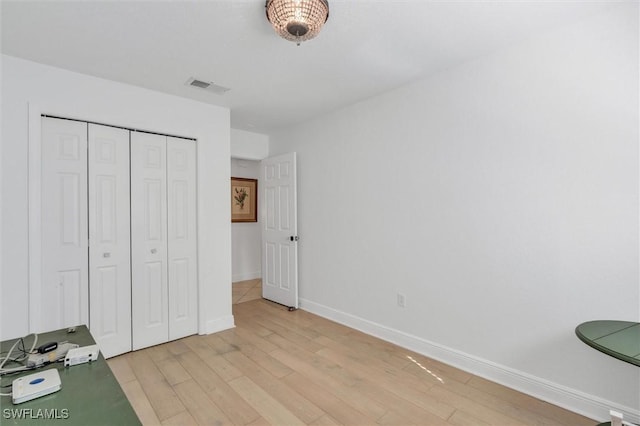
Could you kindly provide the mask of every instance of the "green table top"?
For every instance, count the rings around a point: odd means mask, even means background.
[[[5,425],[63,425],[137,425],[141,424],[131,405],[101,353],[98,360],[89,363],[66,367],[60,362],[43,367],[39,370],[57,368],[61,379],[61,389],[55,393],[16,405],[13,404],[10,396],[0,396],[0,424]],[[73,334],[64,329],[38,335],[38,345],[54,341],[76,343],[82,346],[96,344],[86,326],[78,326]],[[18,377],[35,373],[38,370],[30,370],[17,374],[2,376],[1,381],[2,386],[10,384]],[[0,351],[7,352],[17,339],[0,342]],[[33,335],[25,339],[25,345],[31,346]],[[7,362],[5,368],[18,365]],[[5,394],[7,388],[3,388]]]
[[[602,352],[621,360],[640,367],[640,323],[634,322],[606,320],[600,320],[582,323],[575,330],[576,335],[585,343]]]

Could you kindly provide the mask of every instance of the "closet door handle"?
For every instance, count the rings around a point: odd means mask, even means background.
[[[154,254],[157,252],[157,249],[153,248],[152,250],[151,248],[151,253]]]
[[[105,252],[104,254],[103,252],[103,257],[106,258],[110,258],[110,254],[111,255],[109,252]]]

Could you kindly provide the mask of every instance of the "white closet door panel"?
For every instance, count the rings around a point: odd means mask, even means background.
[[[168,232],[169,316],[169,339],[173,340],[197,333],[197,251],[196,210],[196,141],[171,137],[167,137]]]
[[[136,132],[132,132],[130,149],[131,155],[131,234],[132,318],[132,345],[135,350],[168,341],[167,234],[166,147],[166,136]]]
[[[42,188],[42,294],[41,306],[47,311],[43,318],[43,323],[38,326],[39,330],[43,331],[89,323],[88,279],[87,186],[87,124],[75,121],[43,117],[41,122]]]
[[[89,172],[89,237],[90,329],[104,356],[108,358],[131,350],[131,280],[130,257],[129,150],[129,131],[113,127],[89,124],[88,158]]]

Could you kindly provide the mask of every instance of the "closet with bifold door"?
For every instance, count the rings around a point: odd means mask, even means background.
[[[42,270],[41,306],[48,306],[48,326],[53,329],[86,323],[106,358],[197,333],[197,242],[196,217],[196,141],[189,139],[162,135],[79,121],[42,116],[41,162]]]

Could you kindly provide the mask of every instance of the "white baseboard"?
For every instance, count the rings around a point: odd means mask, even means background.
[[[232,282],[236,282],[250,280],[261,278],[261,271],[256,271],[258,272],[242,273],[232,275]]]
[[[207,321],[206,323],[204,332],[199,334],[209,334],[218,332],[233,328],[235,327],[234,318],[232,314],[227,316],[223,317],[212,320]]]
[[[610,421],[609,410],[614,410],[623,414],[625,420],[638,423],[640,419],[640,411],[571,388],[465,353],[358,317],[305,299],[300,299],[300,308],[315,314],[384,340],[484,378],[593,419],[600,421]]]

